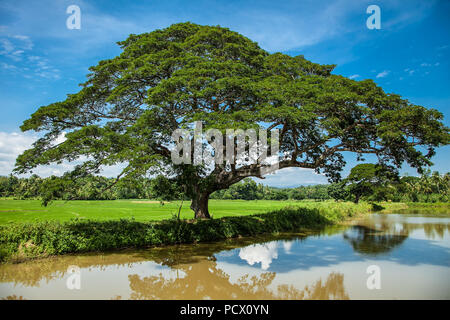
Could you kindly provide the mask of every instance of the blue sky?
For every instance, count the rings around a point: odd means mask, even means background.
[[[293,55],[303,54],[306,58],[314,62],[338,65],[334,72],[359,80],[371,78],[389,92],[398,93],[413,103],[435,108],[445,114],[445,124],[449,126],[450,94],[449,56],[450,51],[450,1],[391,0],[387,1],[342,0],[338,1],[297,0],[293,1],[171,1],[121,1],[83,1],[71,0],[9,1],[3,0],[0,4],[0,97],[2,113],[0,119],[0,174],[8,174],[12,169],[15,157],[30,145],[37,136],[33,133],[20,133],[19,125],[40,106],[64,99],[66,94],[77,92],[78,84],[84,81],[89,67],[102,59],[111,58],[121,52],[115,42],[125,39],[128,34],[147,32],[179,22],[189,21],[201,24],[225,26],[248,37],[270,52],[278,51]],[[261,182],[276,186],[288,186],[326,182],[325,178],[305,169],[287,168]],[[367,7],[373,3],[381,8],[381,30],[371,30],[366,27]],[[81,8],[81,30],[66,29],[67,7],[74,4]],[[433,170],[448,172],[447,160],[450,156],[450,147],[439,148]],[[59,174],[71,167],[69,163],[39,168],[37,173],[42,175]],[[346,172],[355,164],[354,156],[348,154]],[[104,175],[114,175],[116,168],[107,168]],[[401,171],[412,175],[416,172],[406,167]]]

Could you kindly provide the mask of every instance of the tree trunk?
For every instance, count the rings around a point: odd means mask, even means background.
[[[195,212],[195,217],[196,219],[201,218],[210,218],[210,215],[208,210],[208,206],[209,194],[207,193],[200,193],[202,194],[197,194],[192,200],[190,208]]]

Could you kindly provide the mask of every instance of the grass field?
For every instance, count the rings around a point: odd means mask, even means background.
[[[7,261],[18,262],[34,258],[71,253],[109,250],[136,247],[143,247],[184,243],[214,242],[237,237],[247,237],[262,234],[276,234],[282,232],[296,232],[316,229],[328,225],[337,223],[383,208],[397,212],[417,205],[398,203],[381,203],[382,206],[364,202],[359,203],[326,201],[320,202],[311,201],[227,200],[210,200],[210,210],[214,219],[192,221],[171,219],[177,212],[179,202],[173,202],[162,205],[157,201],[143,200],[87,201],[56,201],[47,207],[42,207],[39,200],[22,200],[0,199],[0,264]],[[438,204],[433,206],[420,206],[437,213],[439,207],[448,213],[449,204]],[[189,208],[189,200],[183,206],[182,218],[193,219],[193,213]]]
[[[39,200],[22,200],[0,199],[0,225],[21,222],[52,221],[67,221],[75,218],[102,221],[108,220],[129,219],[133,218],[137,221],[161,220],[170,218],[178,212],[179,202],[172,202],[161,205],[158,201],[132,200],[90,201],[55,201],[45,208]],[[363,203],[356,205],[349,203],[336,203],[332,201],[319,202],[309,201],[282,201],[260,200],[249,201],[243,200],[210,200],[209,205],[210,213],[216,218],[227,216],[238,216],[262,213],[283,208],[287,206],[297,206],[309,208],[329,209],[333,210],[364,209],[368,204]],[[193,211],[189,208],[190,202],[185,200],[180,217],[189,219],[193,218]]]
[[[22,222],[53,221],[68,221],[76,218],[84,220],[86,219],[100,221],[126,219],[134,219],[142,222],[169,219],[178,213],[179,201],[169,202],[162,205],[157,201],[147,200],[134,200],[76,201],[55,201],[45,208],[39,200],[16,200],[0,198],[0,225]],[[220,218],[226,216],[238,216],[263,213],[291,206],[330,211],[353,211],[354,213],[370,211],[371,204],[362,202],[357,205],[350,202],[320,201],[285,201],[263,200],[210,200],[209,205],[210,212],[214,218]],[[425,209],[449,212],[450,204],[426,204],[382,203],[381,205],[391,211],[397,211],[403,209]],[[190,201],[184,201],[181,213],[181,218],[192,219],[194,215],[193,211],[189,208]]]

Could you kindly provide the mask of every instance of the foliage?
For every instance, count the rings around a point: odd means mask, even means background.
[[[355,152],[360,159],[365,154],[376,154],[380,164],[398,168],[405,162],[420,171],[424,165],[430,165],[435,148],[450,143],[448,128],[442,124],[443,115],[435,110],[412,104],[398,95],[386,93],[371,80],[356,81],[331,73],[335,65],[323,65],[312,63],[300,55],[294,57],[280,53],[269,54],[248,38],[221,26],[203,26],[191,23],[179,23],[164,29],[138,35],[131,35],[119,44],[123,50],[118,57],[101,61],[90,69],[91,73],[79,92],[68,96],[66,100],[41,107],[21,125],[22,130],[44,131],[45,135],[17,158],[16,173],[29,172],[37,166],[85,157],[89,159],[61,178],[62,182],[53,181],[49,192],[44,199],[45,204],[60,193],[61,188],[91,174],[98,174],[102,166],[127,163],[118,178],[132,180],[150,173],[166,171],[184,186],[183,192],[192,200],[191,206],[197,217],[209,217],[208,198],[213,192],[225,189],[247,177],[262,177],[262,164],[217,164],[212,168],[200,165],[174,165],[171,160],[169,147],[174,129],[187,129],[195,121],[201,121],[204,129],[215,128],[223,132],[227,129],[280,128],[280,168],[293,167],[309,168],[324,173],[333,181],[338,180],[345,163],[342,152]],[[66,139],[60,143],[54,141],[64,134]]]
[[[359,167],[346,179],[341,184],[340,192],[330,194],[333,198],[341,200],[351,200],[356,202],[360,199],[371,201],[417,202],[448,202],[450,194],[450,174],[448,173],[441,175],[437,172],[432,172],[428,169],[419,177],[404,176],[400,178],[394,177],[389,173],[377,171],[376,166],[371,166]]]
[[[174,182],[167,178],[162,175],[160,175],[150,181],[150,193],[153,199],[159,199],[164,201],[177,200],[185,197],[182,188]]]
[[[388,182],[398,178],[396,175],[387,169],[375,164],[366,163],[364,164],[360,164],[351,169],[349,176],[344,180],[344,185],[347,184],[347,189],[350,194],[354,195],[354,199],[355,203],[358,203],[361,196],[374,194],[375,190],[379,189]]]
[[[225,190],[216,191],[211,195],[211,199],[236,200],[322,200],[334,199],[338,201],[356,201],[356,196],[366,201],[423,202],[445,202],[449,201],[450,179],[450,174],[441,175],[437,172],[425,171],[421,177],[406,176],[394,179],[391,175],[385,172],[375,178],[375,165],[360,166],[343,181],[327,185],[320,185],[302,186],[295,188],[278,188],[261,185],[250,179],[246,179],[229,187]],[[29,178],[6,177],[0,176],[0,197],[8,197],[16,199],[57,199],[68,200],[73,199],[92,200],[135,199],[155,199],[166,201],[188,199],[181,186],[174,180],[159,176],[153,179],[147,178],[141,178],[131,181],[126,179],[120,181],[108,189],[104,190],[113,183],[115,179],[98,176],[87,176],[68,185],[61,184],[61,181],[53,177],[43,178],[34,175]],[[47,196],[51,192],[51,197]]]

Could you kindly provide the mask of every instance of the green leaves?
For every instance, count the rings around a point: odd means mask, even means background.
[[[280,129],[280,168],[295,166],[323,171],[330,179],[337,180],[344,165],[343,152],[354,152],[361,156],[367,153],[375,154],[382,165],[399,167],[405,162],[419,169],[429,164],[436,148],[449,143],[449,129],[442,124],[442,114],[435,110],[414,105],[395,94],[387,94],[371,80],[356,81],[331,73],[335,65],[321,65],[308,61],[302,56],[293,57],[282,53],[269,54],[248,38],[221,26],[203,26],[190,23],[179,23],[164,29],[138,35],[131,35],[119,44],[124,51],[117,57],[101,61],[90,69],[90,74],[79,92],[68,96],[66,100],[41,107],[21,126],[22,130],[46,131],[46,135],[17,159],[16,172],[24,173],[39,165],[86,157],[92,164],[78,168],[87,174],[97,172],[102,165],[126,162],[128,166],[121,176],[143,174],[161,167],[181,181],[188,176],[195,190],[209,194],[249,176],[259,176],[259,167],[215,165],[208,173],[207,168],[175,167],[170,160],[171,135],[174,130],[189,127],[192,122],[201,121],[204,129],[215,128],[223,132],[227,129],[276,128]],[[63,134],[67,135],[66,140],[58,145],[53,142]]]

